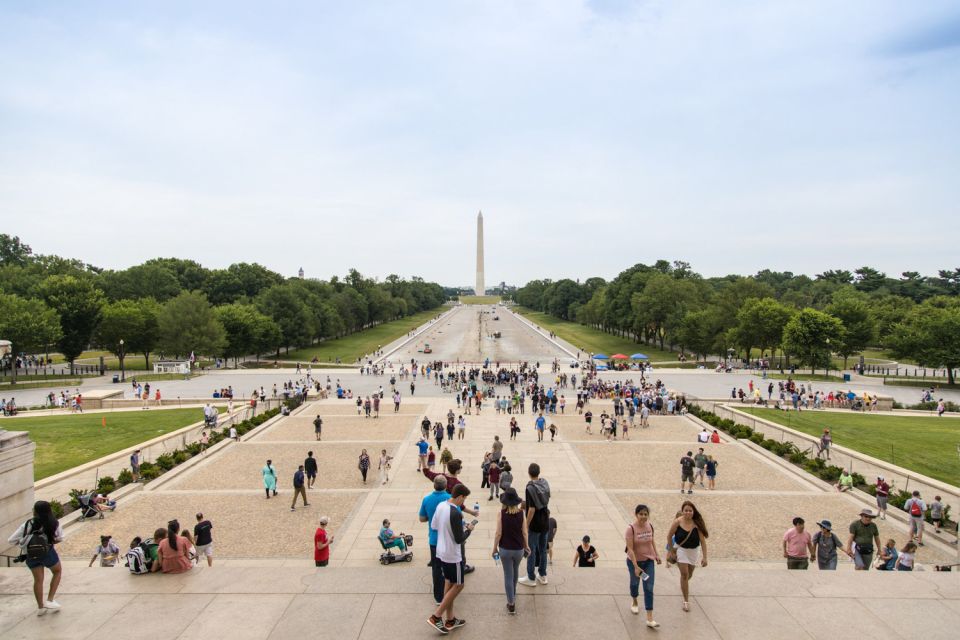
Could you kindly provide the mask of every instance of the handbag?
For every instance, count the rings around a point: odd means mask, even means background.
[[[682,546],[689,539],[696,527],[694,526],[688,533],[686,537],[678,544],[668,549],[667,554],[667,564],[677,564],[677,547]]]

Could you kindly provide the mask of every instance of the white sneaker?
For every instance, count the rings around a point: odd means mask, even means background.
[[[56,611],[62,608],[60,604],[54,600],[50,600],[45,603],[44,607],[51,610]]]
[[[638,604],[631,604],[630,609],[632,614],[639,614],[639,608]]]
[[[47,613],[47,609],[45,608],[39,608],[37,611],[37,616],[42,616],[46,614]]]
[[[549,583],[548,582],[547,576],[543,575],[538,575],[538,578],[537,578],[540,583],[545,585]]]
[[[529,587],[536,587],[538,583],[534,580],[530,580],[528,577],[524,576],[518,580],[518,584]]]

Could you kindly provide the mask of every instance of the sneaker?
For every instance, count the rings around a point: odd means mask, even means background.
[[[689,491],[688,489],[687,494],[691,494],[693,493],[692,489],[690,490]]]
[[[651,620],[647,620],[646,622],[646,626],[650,628],[657,628],[660,626],[658,622]]]
[[[57,611],[62,607],[59,603],[54,600],[50,600],[45,603],[44,607],[53,611]]]
[[[37,616],[43,616],[47,613],[47,609],[45,608],[39,608],[37,611]]]
[[[505,606],[507,606],[507,610],[510,615],[516,615],[516,611],[515,604],[509,604],[509,603]]]
[[[431,614],[427,621],[429,625],[444,635],[448,634],[449,630],[445,626],[445,625],[441,619]]]
[[[465,575],[471,573],[475,571],[475,566],[471,565],[466,565],[465,563],[463,571]]]
[[[455,617],[449,620],[444,623],[446,628],[451,629],[455,629],[464,626],[466,623],[466,621]]]
[[[538,580],[540,584],[544,584],[544,585],[548,584],[548,580],[546,575],[538,575],[537,580]]]
[[[290,511],[291,509],[291,511],[295,511],[295,507],[291,507]]]
[[[529,587],[536,587],[538,583],[534,580],[530,580],[528,577],[524,576],[518,580],[518,584]]]
[[[631,604],[630,609],[632,614],[639,614],[639,608],[638,604]]]

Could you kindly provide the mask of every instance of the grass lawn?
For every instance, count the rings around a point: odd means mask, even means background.
[[[502,297],[498,296],[477,296],[460,296],[459,301],[463,304],[484,304],[493,305],[499,303]]]
[[[740,410],[818,437],[825,428],[830,428],[835,443],[954,485],[960,484],[960,458],[957,454],[957,446],[960,442],[960,420],[948,418],[847,413],[805,411],[800,413],[766,409],[737,407]]]
[[[282,360],[294,360],[306,363],[317,357],[320,362],[333,362],[339,357],[343,363],[353,363],[361,356],[371,353],[379,346],[384,346],[408,333],[441,313],[443,309],[437,308],[376,326],[339,339],[326,341],[310,347],[291,351],[287,354],[281,354]],[[262,357],[263,360],[270,361],[271,357]]]
[[[29,431],[31,439],[37,444],[34,465],[36,481],[178,429],[203,419],[202,406],[185,409],[180,409],[72,414],[18,418],[1,421],[1,425],[9,431]],[[107,427],[102,426],[102,420],[106,416]]]

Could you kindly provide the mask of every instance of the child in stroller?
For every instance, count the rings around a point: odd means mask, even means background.
[[[103,520],[105,511],[112,511],[116,509],[116,501],[109,499],[102,494],[98,494],[94,491],[79,497],[80,507],[80,516],[79,520],[96,517]]]

